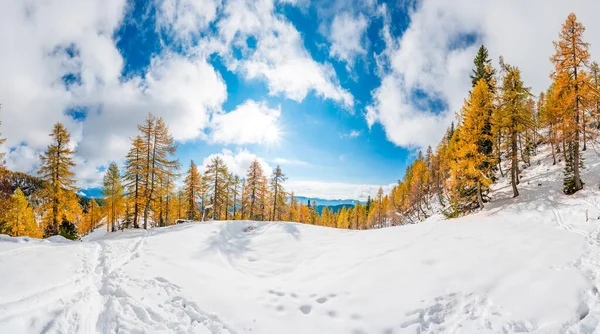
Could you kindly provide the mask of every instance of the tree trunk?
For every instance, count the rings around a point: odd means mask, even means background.
[[[513,130],[512,135],[511,142],[512,140],[511,147],[512,152],[511,177],[511,183],[513,191],[513,197],[517,197],[519,195],[517,187],[518,171],[518,165],[517,142],[517,132]]]

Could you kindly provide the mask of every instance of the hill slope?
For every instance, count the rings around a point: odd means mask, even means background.
[[[592,332],[598,327],[600,316],[598,289],[600,281],[600,227],[599,223],[600,193],[597,189],[600,165],[594,152],[586,152],[586,189],[570,198],[561,194],[561,167],[548,165],[545,158],[524,171],[519,198],[512,199],[508,183],[497,183],[492,202],[484,211],[447,222],[436,215],[422,224],[368,231],[339,230],[290,223],[226,222],[192,223],[146,231],[129,231],[106,235],[99,231],[85,242],[63,243],[3,237],[0,246],[0,332],[125,333],[150,332],[188,333],[315,333],[518,332]],[[585,222],[586,209],[591,219]]]

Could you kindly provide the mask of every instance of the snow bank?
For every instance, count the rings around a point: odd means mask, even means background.
[[[492,202],[481,212],[458,219],[445,221],[436,216],[421,224],[369,231],[351,231],[281,222],[273,223],[242,221],[180,224],[172,227],[109,233],[99,231],[80,243],[0,242],[0,333],[138,333],[142,332],[193,333],[415,333],[423,332],[506,333],[529,331],[587,333],[596,330],[600,316],[598,285],[600,278],[600,226],[598,221],[600,193],[597,189],[600,173],[600,159],[591,152],[586,153],[585,190],[571,197],[560,194],[562,172],[559,166],[550,166],[545,151],[524,171],[518,198],[513,199],[509,184],[505,180],[495,185]]]

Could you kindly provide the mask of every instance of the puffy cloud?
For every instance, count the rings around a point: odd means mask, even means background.
[[[227,96],[225,84],[221,77],[202,56],[187,56],[166,52],[155,56],[146,72],[142,75],[125,78],[121,77],[124,61],[111,36],[121,24],[126,7],[126,0],[92,1],[64,0],[41,1],[0,2],[0,26],[5,33],[0,35],[0,42],[5,46],[0,69],[4,79],[0,81],[0,97],[2,104],[3,134],[8,138],[6,146],[13,148],[7,158],[9,167],[30,173],[38,163],[37,153],[45,148],[50,139],[48,135],[54,122],[63,122],[71,133],[72,143],[77,152],[77,175],[81,186],[97,185],[101,175],[97,170],[113,159],[122,160],[129,146],[129,137],[135,134],[137,125],[145,118],[148,112],[164,117],[176,139],[182,141],[202,137],[210,119],[209,114],[220,109]],[[85,117],[74,119],[67,112],[74,109]]]
[[[267,162],[263,159],[245,149],[241,149],[236,152],[224,148],[220,153],[212,154],[205,158],[199,169],[203,172],[215,156],[221,157],[224,161],[229,171],[241,177],[245,177],[250,164],[257,158],[266,175],[268,176],[272,173],[272,169]]]
[[[285,183],[286,190],[302,196],[329,199],[354,199],[362,201],[367,200],[368,196],[375,197],[378,190],[382,186],[384,193],[389,193],[395,184],[379,186],[379,185],[327,182],[313,181],[289,180]]]
[[[362,13],[354,16],[347,12],[342,12],[334,17],[328,37],[331,44],[330,53],[331,56],[345,62],[350,66],[353,66],[355,57],[367,54],[364,45],[364,39],[363,39],[368,23],[367,19]]]
[[[217,11],[221,4],[221,0],[161,0],[156,2],[158,11],[157,20],[157,25],[161,28],[169,32],[177,38],[184,41],[190,42],[192,38],[208,27],[210,23],[214,21],[217,17]]]
[[[214,114],[212,122],[212,129],[211,140],[215,142],[230,144],[275,143],[281,136],[280,130],[277,123],[280,115],[280,109],[269,109],[265,102],[256,102],[252,100],[248,100],[242,104],[237,106],[233,111],[223,114]]]
[[[298,160],[289,159],[283,158],[276,158],[271,161],[275,164],[282,165],[298,165],[309,166],[310,164],[304,161]]]
[[[392,37],[390,33],[390,18],[388,17],[382,36],[386,39],[387,48],[379,57],[381,84],[373,93],[373,104],[367,109],[366,118],[370,125],[378,121],[385,128],[388,139],[400,146],[419,147],[437,143],[453,118],[453,113],[459,110],[470,87],[469,77],[473,58],[479,45],[483,43],[490,51],[490,56],[496,61],[501,53],[508,63],[519,66],[522,70],[524,81],[537,93],[547,87],[552,66],[548,60],[553,52],[552,41],[556,39],[560,26],[570,12],[575,12],[587,28],[586,37],[591,42],[590,36],[600,35],[600,24],[592,15],[600,9],[600,3],[591,0],[572,3],[560,1],[491,1],[475,2],[463,0],[449,2],[442,0],[419,1],[415,9],[410,9],[410,23],[408,28],[399,38]],[[426,94],[428,99],[443,101],[447,107],[435,114],[418,94]],[[539,8],[544,8],[542,16]]]
[[[334,100],[349,108],[354,104],[353,96],[340,86],[333,68],[329,63],[321,64],[314,61],[304,46],[301,35],[295,27],[281,16],[275,13],[273,0],[230,0],[225,4],[223,12],[224,16],[217,24],[221,46],[216,46],[226,58],[228,67],[233,70],[241,71],[249,79],[265,79],[269,88],[270,94],[282,94],[288,98],[298,101],[302,101],[310,91],[321,97]],[[231,49],[231,45],[241,49],[244,55],[243,59],[236,59]],[[250,46],[246,43],[251,36],[256,42],[254,46]]]

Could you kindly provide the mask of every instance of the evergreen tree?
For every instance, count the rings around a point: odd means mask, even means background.
[[[63,215],[60,226],[59,227],[59,235],[63,236],[64,238],[72,240],[76,240],[78,239],[78,235],[77,228],[75,224],[69,221],[66,215]]]
[[[488,86],[488,89],[493,93],[495,89],[495,69],[492,67],[487,48],[483,45],[481,45],[478,51],[474,60],[475,69],[472,70],[470,77],[472,81],[472,87],[474,88],[478,83],[482,78]]]
[[[451,164],[451,188],[454,194],[453,201],[455,208],[459,213],[467,211],[476,207],[483,208],[484,195],[493,181],[490,176],[494,157],[479,149],[479,142],[488,139],[485,134],[486,120],[493,102],[493,97],[484,79],[480,81],[474,89],[469,101],[465,101],[461,114],[461,124],[454,134],[451,144],[454,150],[453,155],[455,159]]]

